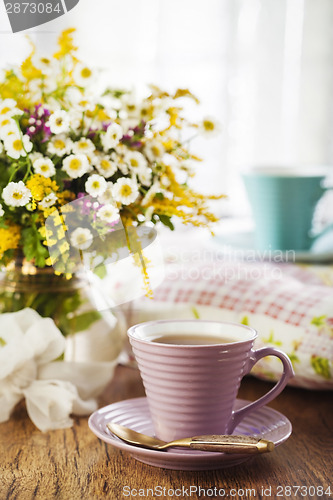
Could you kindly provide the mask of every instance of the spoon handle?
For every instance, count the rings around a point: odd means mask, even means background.
[[[274,443],[264,439],[258,439],[252,436],[234,435],[210,435],[206,436],[196,436],[191,439],[190,448],[199,450],[229,453],[255,454],[273,451],[274,447]]]

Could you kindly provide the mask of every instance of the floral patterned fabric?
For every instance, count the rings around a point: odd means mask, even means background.
[[[207,261],[186,259],[183,254],[181,259],[171,259],[167,267],[167,277],[163,284],[155,290],[153,301],[144,299],[133,305],[131,323],[160,318],[194,318],[238,322],[251,326],[259,332],[255,347],[274,346],[288,354],[294,367],[295,375],[289,384],[313,389],[333,389],[333,267],[263,262],[218,261],[214,259]],[[268,357],[257,363],[251,373],[261,378],[274,381],[280,377],[282,363],[273,357]]]

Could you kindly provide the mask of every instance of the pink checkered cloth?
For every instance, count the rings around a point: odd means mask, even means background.
[[[131,321],[136,322],[159,318],[193,318],[212,319],[245,323],[255,328],[258,332],[257,348],[265,345],[277,347],[288,354],[292,361],[296,375],[290,384],[313,389],[333,389],[333,267],[306,266],[302,265],[265,262],[248,262],[224,260],[209,258],[204,260],[189,258],[185,258],[183,254],[181,259],[171,259],[167,266],[166,280],[154,291],[154,300],[144,299],[136,302],[134,315]],[[270,380],[277,380],[280,376],[281,362],[270,356],[258,363],[252,371],[255,375]]]

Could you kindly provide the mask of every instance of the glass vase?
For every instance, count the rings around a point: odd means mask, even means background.
[[[61,332],[66,338],[66,349],[62,358],[68,361],[108,361],[115,360],[122,351],[126,332],[126,325],[121,311],[115,308],[102,311],[97,310],[93,300],[91,300],[91,285],[79,273],[68,279],[62,275],[56,275],[53,268],[49,267],[41,269],[21,258],[17,258],[4,269],[0,276],[0,313],[13,312],[26,308],[30,308],[36,311],[41,317],[51,317]]]

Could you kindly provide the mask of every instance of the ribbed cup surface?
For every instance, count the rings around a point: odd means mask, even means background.
[[[158,437],[166,441],[191,436],[203,434],[226,434],[241,379],[246,372],[247,360],[250,355],[253,339],[222,345],[190,346],[180,346],[157,343],[135,338],[130,335],[130,340],[138,365],[144,385],[155,431]]]
[[[322,182],[327,174],[317,169],[311,171],[301,170],[302,174],[298,173],[293,175],[283,174],[283,167],[278,173],[270,173],[271,169],[267,168],[257,172],[247,173],[243,177],[255,221],[255,229],[257,250],[265,250],[269,249],[276,250],[306,250],[312,245],[313,239],[308,235],[311,229],[315,207],[324,192]]]

